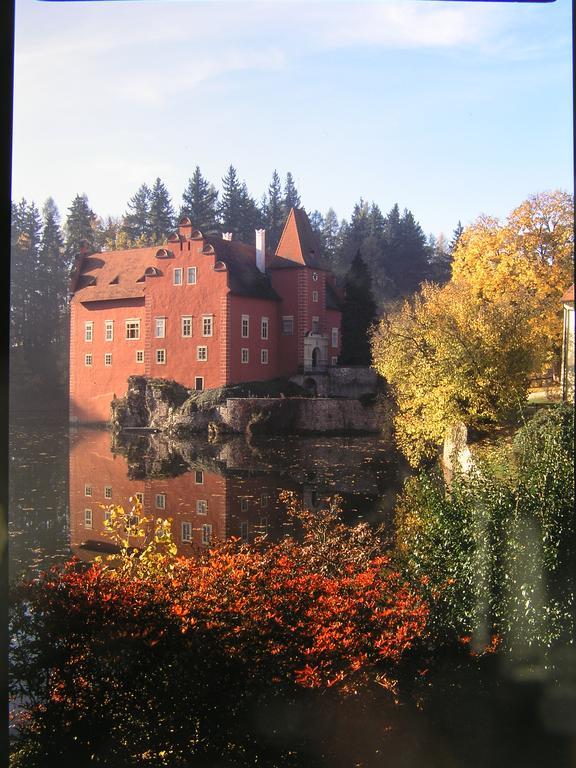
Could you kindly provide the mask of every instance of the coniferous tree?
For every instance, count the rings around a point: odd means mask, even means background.
[[[127,239],[127,244],[123,240],[122,245],[146,245],[150,243],[151,239],[150,207],[151,205],[151,189],[144,183],[140,187],[127,204],[127,213],[125,214],[121,231]]]
[[[271,182],[268,188],[268,195],[266,199],[266,209],[263,211],[269,246],[274,252],[278,244],[284,223],[284,209],[283,204],[280,178],[276,170],[274,170]]]
[[[243,242],[248,243],[253,243],[255,239],[255,230],[263,227],[264,223],[262,216],[261,211],[253,198],[249,194],[246,184],[244,182],[241,186],[240,203],[240,227],[237,234],[238,238]]]
[[[364,241],[370,234],[371,229],[370,212],[370,208],[367,202],[360,198],[359,202],[354,205],[353,211],[349,223],[346,224],[343,230],[338,259],[340,271],[345,273],[348,269],[355,255],[363,246]]]
[[[369,366],[371,362],[371,351],[370,330],[376,319],[376,306],[372,293],[371,286],[372,280],[369,269],[358,250],[346,275],[344,286],[345,296],[342,312],[342,346],[340,358],[340,364]]]
[[[11,255],[11,347],[29,350],[34,341],[33,330],[39,317],[34,310],[33,300],[35,295],[37,280],[38,252],[41,234],[41,222],[39,213],[34,203],[29,204],[24,198],[17,204],[12,206]]]
[[[401,217],[396,203],[386,217],[385,236],[385,256],[384,261],[386,270],[394,285],[394,290],[390,293],[390,298],[398,298],[409,295],[418,289],[419,284],[428,277],[428,256],[425,236],[420,226],[415,220],[411,212],[406,209]]]
[[[169,194],[164,184],[158,176],[153,186],[150,195],[150,212],[149,216],[151,245],[158,245],[164,242],[174,229],[174,212]]]
[[[47,198],[43,208],[43,226],[39,252],[39,267],[42,277],[38,282],[38,295],[41,301],[43,322],[42,327],[37,329],[39,341],[42,346],[53,344],[64,344],[67,337],[67,309],[68,271],[64,256],[64,243],[60,225],[60,217],[56,204],[52,198]]]
[[[291,172],[287,172],[284,189],[283,206],[284,221],[286,219],[289,213],[292,208],[299,208],[301,205],[300,197],[295,185]]]
[[[404,213],[400,222],[401,244],[401,250],[400,261],[401,269],[398,273],[398,278],[396,282],[398,288],[403,295],[415,292],[423,281],[428,278],[428,261],[425,235],[411,212],[405,209]]]
[[[237,172],[234,167],[230,165],[226,175],[222,180],[222,194],[219,211],[220,215],[220,223],[223,232],[232,232],[233,236],[238,237],[242,227],[242,219],[244,204],[245,204],[242,185],[238,178]]]
[[[336,270],[337,255],[340,247],[340,236],[341,226],[337,216],[333,208],[329,208],[323,219],[322,235],[321,240],[323,246],[324,258],[331,269]]]
[[[198,165],[195,169],[182,196],[183,202],[180,212],[180,218],[187,216],[191,221],[194,228],[200,230],[203,234],[214,233],[218,230],[217,218],[218,193],[214,186],[204,178]]]
[[[451,255],[453,253],[464,230],[460,220],[459,219],[457,226],[454,231],[452,238],[449,245],[449,251]]]
[[[97,249],[96,238],[96,217],[94,213],[90,208],[86,195],[77,195],[71,203],[65,225],[65,254],[68,265],[71,266],[80,252],[82,243],[86,243],[89,252],[95,252]]]

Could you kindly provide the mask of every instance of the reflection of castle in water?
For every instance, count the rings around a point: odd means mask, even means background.
[[[140,499],[145,517],[172,518],[174,539],[180,554],[194,553],[214,540],[235,537],[251,543],[261,534],[275,541],[290,529],[285,506],[278,496],[283,490],[294,491],[297,499],[309,508],[322,503],[326,497],[338,493],[350,496],[348,505],[354,517],[355,499],[365,511],[376,504],[380,518],[393,501],[394,491],[383,492],[381,479],[374,467],[374,457],[366,454],[369,443],[342,440],[325,443],[297,440],[268,440],[265,445],[253,446],[240,437],[221,443],[210,443],[201,439],[174,442],[159,435],[124,435],[112,446],[111,432],[86,428],[72,430],[70,445],[70,535],[73,553],[85,558],[91,552],[111,546],[104,524],[107,505],[118,504],[130,509],[130,496]],[[390,477],[386,476],[386,486],[391,487]]]

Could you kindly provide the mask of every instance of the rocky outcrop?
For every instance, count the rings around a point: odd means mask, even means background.
[[[391,405],[387,397],[365,396],[359,399],[333,398],[287,397],[280,391],[280,397],[229,397],[226,390],[199,393],[190,391],[175,382],[135,376],[129,378],[127,396],[112,403],[112,425],[115,432],[125,429],[159,431],[176,437],[196,433],[204,433],[215,439],[229,433],[254,435],[263,434],[383,434],[387,437],[391,434]]]

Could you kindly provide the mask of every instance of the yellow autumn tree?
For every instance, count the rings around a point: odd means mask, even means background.
[[[532,195],[509,215],[505,225],[493,218],[482,216],[462,233],[454,253],[452,271],[454,281],[467,283],[489,300],[517,300],[521,295],[532,335],[532,343],[539,359],[543,351],[546,364],[552,363],[559,358],[562,340],[562,307],[561,296],[573,280],[574,248],[574,197],[561,189]]]
[[[448,429],[459,422],[478,429],[496,423],[518,407],[526,398],[529,374],[536,362],[525,310],[526,293],[522,290],[513,298],[496,295],[490,300],[468,283],[452,281],[443,287],[428,283],[409,301],[381,320],[372,338],[372,353],[375,367],[391,386],[398,408],[395,423],[397,443],[412,464],[417,465],[425,458],[434,456]]]

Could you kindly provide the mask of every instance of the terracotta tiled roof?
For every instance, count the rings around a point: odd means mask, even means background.
[[[276,252],[276,256],[311,267],[320,267],[320,246],[304,209],[292,207],[285,225]]]
[[[563,295],[561,300],[564,302],[574,301],[575,300],[574,295],[574,291],[575,287],[573,283],[566,291]]]
[[[143,276],[145,271],[148,267],[158,267],[162,272],[162,260],[155,258],[159,247],[152,247],[105,252],[84,257],[78,266],[79,272],[71,287],[77,299],[83,302],[127,298],[134,298],[144,296],[144,281],[138,282]],[[95,284],[87,284],[90,277],[95,279]]]

